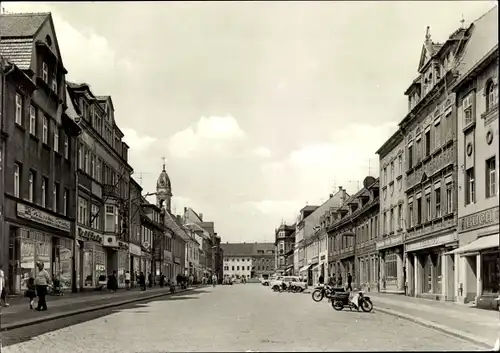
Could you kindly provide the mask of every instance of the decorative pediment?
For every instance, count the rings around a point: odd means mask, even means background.
[[[421,183],[425,183],[423,182],[427,181],[428,178],[425,172],[423,174],[422,172]]]
[[[431,57],[431,55],[428,50],[425,44],[421,46],[423,47],[422,48],[419,63],[417,71],[420,72],[421,70],[429,60]]]

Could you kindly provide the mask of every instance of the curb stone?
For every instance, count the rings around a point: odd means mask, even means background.
[[[430,321],[421,318],[417,318],[403,313],[389,309],[383,308],[377,308],[373,311],[375,312],[377,311],[382,313],[404,319],[428,328],[436,330],[441,332],[461,339],[480,346],[492,350],[493,344],[489,343],[483,338],[454,329],[447,326],[443,325]]]
[[[101,310],[109,308],[116,307],[131,303],[152,299],[160,297],[169,296],[191,291],[196,289],[206,287],[202,285],[198,287],[192,287],[187,289],[179,290],[174,293],[170,293],[170,291],[158,293],[150,295],[121,300],[116,302],[108,303],[70,311],[52,314],[48,316],[31,319],[22,320],[14,323],[2,325],[0,331],[8,331],[19,328],[33,325],[45,322],[77,315]]]

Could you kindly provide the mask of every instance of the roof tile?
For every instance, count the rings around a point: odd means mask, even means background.
[[[22,70],[26,70],[30,68],[31,64],[31,57],[33,46],[33,38],[12,38],[10,39],[2,39],[0,43],[0,53],[7,59],[17,66]]]
[[[2,38],[15,37],[33,37],[40,27],[51,13],[15,13],[13,14],[4,14],[0,15],[0,31]]]

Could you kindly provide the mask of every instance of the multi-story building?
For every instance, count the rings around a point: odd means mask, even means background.
[[[142,187],[131,177],[129,185],[130,189],[129,193],[130,197],[129,201],[130,205],[130,222],[129,243],[130,263],[129,272],[130,270],[132,284],[135,285],[137,281],[137,276],[141,271],[141,265],[144,261],[142,257],[141,242],[141,206],[143,198],[142,195]]]
[[[346,283],[348,274],[352,275],[352,286],[369,291],[378,289],[379,269],[379,261],[376,249],[376,243],[378,232],[379,202],[379,180],[372,177],[366,177],[363,182],[363,188],[354,195],[348,198],[343,205],[332,212],[330,218],[320,225],[328,233],[328,246],[331,274],[338,281]]]
[[[453,300],[457,290],[454,285],[454,256],[446,254],[458,245],[457,227],[457,124],[455,103],[455,95],[450,90],[461,70],[460,61],[471,32],[470,28],[459,28],[442,44],[433,42],[428,27],[418,67],[418,76],[412,83],[405,93],[408,97],[409,111],[398,126],[405,136],[406,212],[406,235],[405,244],[407,281],[408,285],[407,294],[420,297],[444,300]]]
[[[93,94],[88,84],[67,83],[68,99],[68,110],[72,112],[82,131],[78,143],[78,162],[77,237],[79,247],[77,272],[80,276],[80,288],[93,288],[98,285],[99,277],[105,277],[113,271],[117,271],[119,285],[124,287],[124,273],[130,268],[129,259],[129,191],[130,175],[134,169],[128,164],[128,146],[122,140],[124,136],[115,121],[113,104],[110,96],[99,97]]]
[[[287,268],[287,256],[290,256],[289,252],[292,250],[292,257],[295,243],[295,225],[288,226],[283,221],[280,226],[275,229],[275,253],[276,255],[275,260],[275,264],[276,272],[280,274],[284,274]],[[293,259],[292,262],[293,265]]]
[[[189,239],[186,245],[186,252],[185,259],[186,257],[185,266],[185,274],[188,276],[193,276],[196,281],[199,275],[198,271],[199,265],[199,247],[200,245],[196,238],[195,231],[185,225],[184,228],[187,234]]]
[[[275,260],[275,256],[274,243],[225,243],[220,245],[223,250],[224,256],[223,262],[224,266],[224,276],[235,278],[244,278],[248,279],[253,278],[266,278],[273,274],[275,270],[274,264]]]
[[[165,211],[156,205],[145,202],[144,201],[141,207],[141,252],[142,264],[140,264],[140,272],[144,272],[146,275],[153,274],[155,280],[159,279],[160,274],[165,274],[166,269],[164,255],[164,250],[168,249],[172,236],[166,236],[166,232],[170,231],[166,228],[164,219],[165,215]]]
[[[405,157],[404,149],[405,145],[404,136],[399,129],[381,146],[377,152],[379,156],[380,176],[379,180],[381,189],[379,223],[380,228],[375,236],[377,239],[379,233],[381,235],[376,244],[376,248],[379,254],[380,260],[380,271],[381,273],[380,292],[397,293],[404,293],[406,280],[405,273],[404,244],[406,228],[405,211],[405,191],[403,187],[406,181],[406,174],[404,169]]]
[[[475,301],[478,307],[497,309],[500,278],[498,185],[499,143],[498,110],[498,35],[498,8],[495,7],[472,24],[470,38],[464,55],[461,62],[463,75],[452,89],[457,94],[458,120],[457,143],[458,155],[458,230],[460,247],[450,253],[454,258],[457,294],[460,302]]]
[[[215,249],[215,271],[217,275],[220,284],[221,282],[222,284],[222,280],[224,277],[223,256],[223,250],[220,245],[221,245],[221,238],[216,232],[214,237],[215,243],[214,245]]]
[[[307,230],[308,235],[312,231],[313,227],[313,221],[307,219],[310,214],[319,207],[317,206],[306,206],[300,210],[297,218],[295,234],[294,256],[294,275],[300,275],[300,269],[304,267],[306,264],[304,260],[305,259],[304,236]]]
[[[304,261],[305,265],[299,269],[299,275],[307,277],[308,284],[312,285],[317,283],[320,276],[326,277],[328,268],[327,245],[327,235],[325,230],[321,228],[320,224],[325,216],[331,209],[340,207],[349,196],[343,188],[339,187],[338,191],[334,194],[330,194],[328,200],[314,210],[307,218],[304,226],[303,241],[301,246],[304,250]],[[300,249],[299,254],[300,257]]]
[[[2,94],[2,117],[1,134],[3,143],[1,160],[3,193],[1,198],[2,216],[0,253],[10,293],[18,293],[26,289],[26,280],[35,274],[37,262],[42,262],[51,276],[60,280],[63,287],[67,289],[74,287],[75,281],[74,265],[75,173],[75,141],[80,129],[65,112],[65,76],[67,72],[64,67],[51,14],[46,13],[32,14],[0,14],[2,33],[0,52],[2,56],[5,81]]]

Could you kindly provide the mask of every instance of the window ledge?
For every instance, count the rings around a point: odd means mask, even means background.
[[[464,126],[463,130],[462,130],[464,134],[471,130],[472,129],[476,126],[476,122],[474,121],[471,122]]]
[[[48,144],[43,142],[42,145],[44,148],[50,151],[51,148],[50,147]]]
[[[393,179],[390,183],[389,181],[389,186],[393,186],[394,185],[394,181]]]
[[[30,139],[31,139],[37,142],[37,143],[39,142],[39,138],[37,136],[30,133]]]
[[[15,124],[16,128],[20,129],[21,131],[26,132],[26,131],[25,127],[24,127],[16,122]]]

